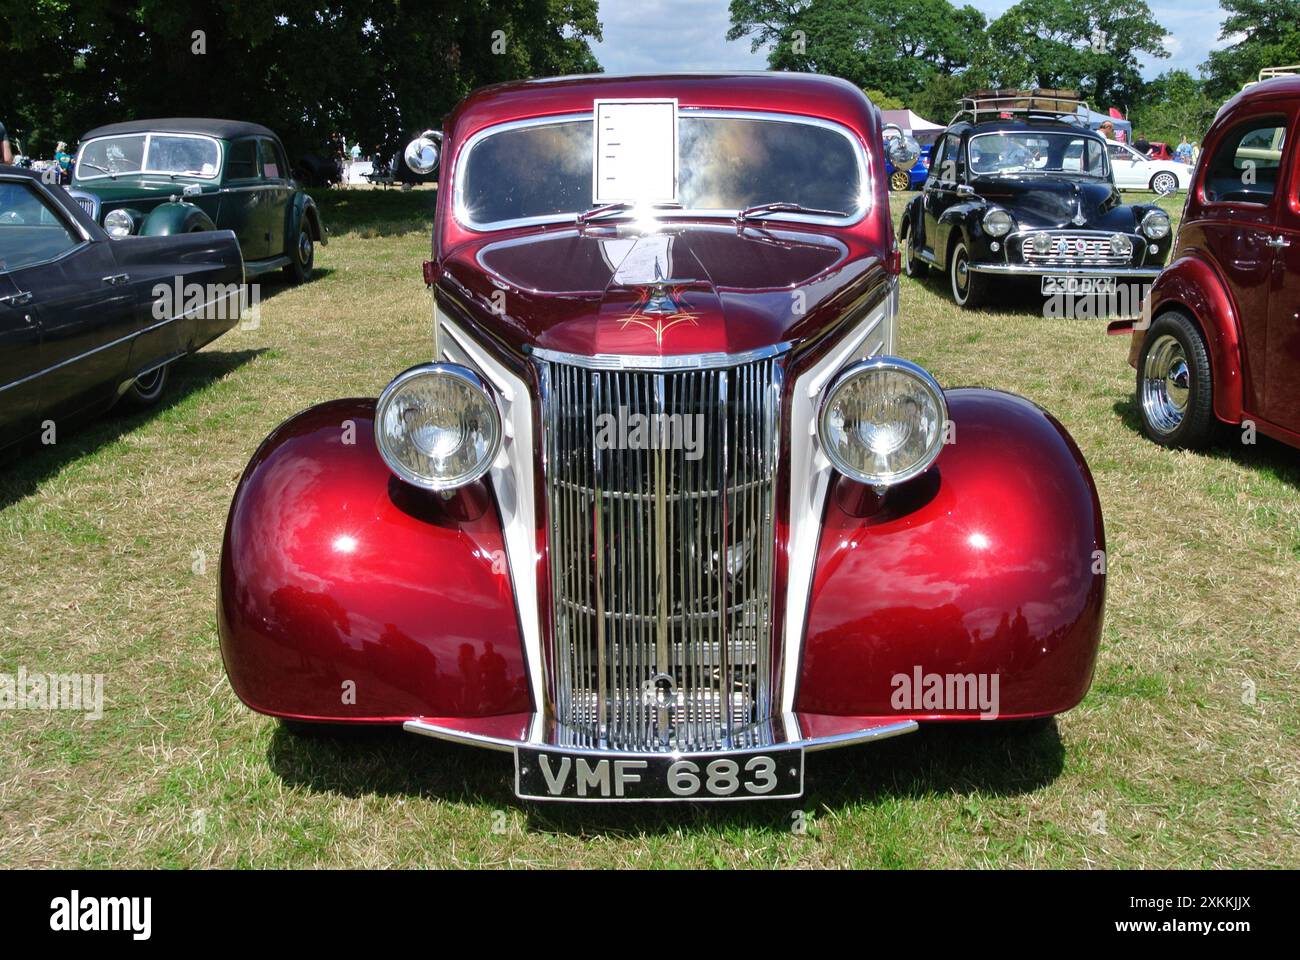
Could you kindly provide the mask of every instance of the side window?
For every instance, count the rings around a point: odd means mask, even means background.
[[[945,135],[941,142],[940,155],[939,159],[932,164],[932,171],[940,183],[950,185],[958,181],[960,169],[960,139],[954,135]]]
[[[258,143],[262,175],[269,179],[279,179],[284,175],[283,168],[276,150],[272,142],[266,139],[260,139]]]
[[[941,173],[946,153],[945,148],[946,138],[941,138],[937,140],[932,148],[930,167],[928,173],[927,182],[932,181],[938,182],[941,178]]]
[[[62,254],[79,244],[82,239],[58,212],[30,184],[12,181],[0,181],[0,271],[8,271],[46,261]]]
[[[229,146],[226,164],[226,179],[249,179],[257,177],[257,141],[249,139],[234,142]]]
[[[1204,175],[1203,191],[1207,201],[1256,203],[1266,205],[1270,203],[1277,187],[1285,138],[1285,119],[1281,117],[1268,117],[1250,120],[1231,129],[1219,142]]]

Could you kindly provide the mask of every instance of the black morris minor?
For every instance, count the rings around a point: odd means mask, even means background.
[[[185,118],[131,121],[94,128],[83,136],[74,167],[72,190],[87,211],[112,237],[168,235],[215,229],[232,229],[239,241],[248,277],[282,268],[286,279],[298,284],[311,278],[316,243],[328,243],[315,202],[294,181],[283,145],[272,131],[257,124],[226,120]]]
[[[1033,278],[1044,295],[1110,295],[1120,284],[1152,282],[1170,255],[1170,217],[1155,204],[1123,204],[1112,175],[1105,139],[1072,121],[1081,102],[1061,91],[994,91],[970,96],[935,146],[924,190],[907,205],[899,229],[906,273],[919,277],[933,268],[945,273],[954,301],[961,307],[976,307],[989,299],[999,279]]]
[[[879,111],[851,83],[807,74],[563,78],[496,85],[468,96],[448,118],[427,282],[432,288],[436,360],[400,372],[376,399],[338,399],[296,414],[261,444],[239,483],[228,518],[220,570],[219,633],[231,686],[248,706],[290,724],[381,724],[512,754],[517,795],[544,800],[735,800],[800,796],[807,752],[908,733],[922,723],[1039,719],[1073,708],[1090,684],[1105,602],[1104,535],[1098,497],[1083,457],[1062,425],[1027,400],[994,390],[941,388],[930,373],[900,357],[898,253],[891,225]],[[431,169],[437,146],[426,137],[406,154]]]
[[[43,423],[58,426],[65,417],[106,409],[116,403],[143,408],[162,398],[171,362],[197,349],[239,322],[243,274],[238,244],[229,230],[177,236],[129,237],[115,242],[62,187],[45,185],[39,175],[12,167],[0,167],[0,447],[7,447],[43,430]],[[176,289],[193,292],[177,298]]]

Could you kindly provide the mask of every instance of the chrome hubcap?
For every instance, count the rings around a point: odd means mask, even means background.
[[[960,249],[955,253],[954,270],[954,287],[959,299],[964,299],[969,284],[969,268],[964,249]]]
[[[312,254],[312,239],[309,233],[305,229],[300,233],[299,244],[299,254],[300,262],[305,265],[310,261]]]
[[[1175,337],[1166,334],[1157,338],[1148,351],[1143,370],[1142,393],[1141,401],[1146,420],[1157,432],[1167,435],[1177,429],[1185,416],[1191,387],[1190,368],[1182,346]]]

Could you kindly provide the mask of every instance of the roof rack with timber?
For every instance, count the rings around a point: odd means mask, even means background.
[[[1041,119],[1060,120],[1066,118],[1076,118],[1081,106],[1087,111],[1087,103],[1073,90],[1035,88],[1030,90],[1010,88],[975,91],[959,100],[959,110],[950,122],[954,123],[963,118],[968,118],[972,123],[1009,116],[1027,119]]]

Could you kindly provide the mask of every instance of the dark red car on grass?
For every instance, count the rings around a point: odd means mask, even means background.
[[[1103,524],[1096,491],[1081,453],[1058,421],[1025,399],[985,389],[943,390],[926,370],[898,357],[899,258],[891,227],[879,111],[850,83],[809,74],[565,78],[494,86],[468,96],[447,119],[428,282],[433,290],[434,360],[401,372],[378,397],[335,400],[292,417],[263,442],[239,484],[229,516],[221,565],[219,619],[223,657],[233,688],[248,706],[291,723],[400,724],[410,732],[512,753],[518,796],[554,800],[721,800],[800,796],[806,752],[908,733],[920,722],[1042,718],[1073,708],[1089,687],[1101,628],[1105,585]],[[426,138],[406,154],[430,168],[440,151]]]
[[[1280,77],[1252,85],[1224,105],[1205,138],[1170,263],[1155,282],[1149,298],[1149,329],[1134,329],[1130,361],[1137,368],[1137,394],[1144,430],[1155,441],[1168,446],[1197,447],[1211,441],[1220,426],[1252,422],[1260,433],[1300,446],[1300,210],[1300,152],[1296,144],[1300,121],[1300,77]]]

